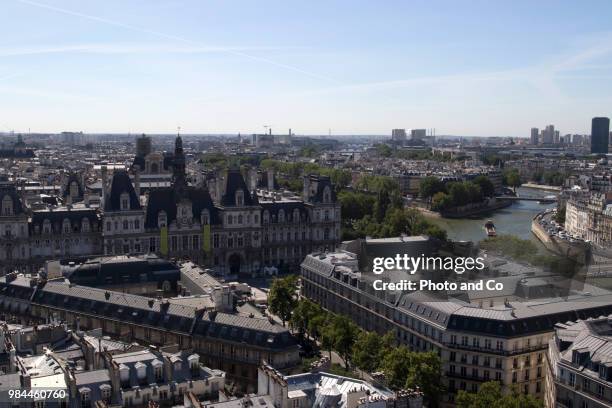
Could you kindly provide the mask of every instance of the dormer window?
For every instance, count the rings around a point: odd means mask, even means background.
[[[163,367],[161,363],[158,365],[154,366],[154,371],[155,381],[159,383],[162,382],[163,382]]]
[[[163,228],[167,226],[167,216],[166,212],[162,210],[158,214],[158,226],[161,228]]]
[[[62,229],[64,233],[70,233],[71,231],[71,224],[69,219],[64,219]]]
[[[235,196],[236,206],[243,206],[244,204],[244,191],[242,190],[238,190],[237,192],[236,190]]]
[[[121,209],[122,211],[126,210],[130,210],[130,203],[129,194],[126,192],[125,192],[120,195],[120,199]]]
[[[111,395],[112,387],[108,384],[102,384],[100,387],[101,398],[108,404],[110,403],[111,399]]]
[[[137,362],[134,367],[135,367],[137,375],[138,380],[140,384],[146,383],[147,378],[146,374],[147,372],[146,368],[147,366],[145,364],[141,362]]]
[[[327,187],[329,186],[325,187],[323,194],[323,202],[326,203],[330,203],[331,201],[331,191],[329,187]]]
[[[193,354],[188,357],[188,358],[190,369],[192,376],[193,377],[194,377],[198,376],[200,371],[199,362],[199,357],[197,354]]]
[[[88,388],[83,388],[79,390],[81,403],[81,407],[85,408],[89,408],[91,405],[91,400],[90,389]]]
[[[83,218],[81,222],[82,228],[81,226],[82,232],[89,232],[90,230],[90,223],[88,218]]]
[[[2,200],[2,215],[5,216],[12,216],[13,214],[13,202],[12,198],[8,195],[5,195]]]

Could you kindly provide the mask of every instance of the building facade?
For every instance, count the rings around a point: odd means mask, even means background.
[[[599,318],[572,322],[561,323],[556,326],[554,337],[551,341],[548,355],[550,384],[545,401],[547,407],[574,408],[603,408],[612,406],[612,317],[604,316]]]
[[[540,278],[511,277],[505,284],[513,288],[496,299],[479,298],[477,294],[465,294],[445,299],[436,298],[424,292],[405,292],[374,291],[371,282],[360,272],[358,256],[353,252],[345,252],[310,254],[302,264],[302,295],[332,312],[348,316],[363,329],[383,334],[394,331],[398,343],[417,351],[434,351],[441,357],[443,382],[448,392],[440,398],[443,406],[453,406],[457,390],[477,392],[481,383],[488,381],[499,381],[505,389],[516,386],[522,392],[543,398],[546,387],[546,356],[549,340],[554,336],[554,323],[612,313],[612,294],[606,291],[600,293],[575,290],[573,300],[559,301],[559,294],[552,282],[543,284]],[[413,238],[402,244],[401,253],[421,255],[427,238]],[[524,303],[532,292],[548,292],[548,297],[528,305]],[[400,244],[400,240],[370,240],[374,244]],[[511,302],[507,298],[518,299]]]
[[[155,170],[151,164],[136,157],[131,176],[126,170],[115,170],[112,175],[102,168],[102,195],[100,208],[91,207],[86,203],[81,203],[84,189],[79,178],[70,176],[63,191],[68,198],[65,205],[36,209],[27,209],[14,185],[7,183],[0,184],[0,231],[2,235],[0,249],[0,263],[5,273],[15,269],[35,271],[49,259],[106,255],[144,254],[153,253],[166,258],[188,259],[211,268],[218,274],[251,275],[296,270],[306,254],[320,250],[334,250],[340,239],[340,205],[329,177],[309,175],[304,178],[303,196],[275,190],[274,174],[249,172],[249,186],[239,169],[232,168],[223,174],[217,174],[209,184],[189,185],[181,138],[177,136],[174,154]],[[169,166],[172,182],[168,187],[154,188],[141,195],[141,165],[153,173]],[[262,186],[260,178],[264,177],[271,179]]]

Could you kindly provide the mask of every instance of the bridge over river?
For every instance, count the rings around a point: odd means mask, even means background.
[[[515,196],[517,197],[511,196],[499,196],[494,198],[501,200],[518,201],[536,201],[542,203],[553,203],[557,201],[558,201],[558,199],[555,195],[555,197],[550,196],[537,198],[538,197],[529,197]]]

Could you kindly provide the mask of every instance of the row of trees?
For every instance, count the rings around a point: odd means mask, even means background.
[[[477,393],[471,393],[461,390],[459,391],[456,400],[457,408],[541,408],[544,406],[542,401],[530,395],[521,394],[516,387],[509,393],[503,393],[499,382],[493,381],[484,383],[481,385]]]
[[[404,346],[396,346],[394,333],[390,332],[383,336],[373,332],[364,331],[352,322],[348,317],[327,312],[318,305],[306,299],[300,299],[293,311],[290,322],[291,327],[302,337],[307,336],[319,342],[322,348],[330,352],[334,349],[344,361],[347,367],[354,366],[366,372],[384,371],[388,387],[397,390],[403,388],[413,388],[420,387],[431,406],[436,406],[438,397],[443,390],[440,383],[441,365],[438,355],[432,352],[422,353],[412,352]]]
[[[260,164],[262,169],[274,169],[278,181],[281,186],[298,193],[301,193],[303,188],[303,175],[310,174],[316,174],[329,176],[337,191],[344,189],[351,184],[352,178],[352,173],[348,170],[322,167],[314,163],[292,163],[269,159],[263,159]]]
[[[317,304],[305,298],[298,299],[297,290],[297,279],[294,275],[289,277],[275,279],[272,284],[269,296],[269,309],[284,321],[288,321],[291,327],[301,339],[310,338],[320,344],[323,350],[334,351],[343,359],[347,368],[353,366],[369,373],[383,370],[388,387],[395,390],[419,387],[423,391],[426,403],[431,407],[437,407],[441,394],[445,391],[441,381],[441,362],[438,354],[431,352],[413,352],[404,346],[398,346],[393,331],[382,336],[377,333],[363,330],[347,317],[329,312]],[[457,397],[457,406],[461,408],[542,408],[542,402],[531,396],[524,395],[515,390],[503,395],[499,382],[489,382],[482,384],[477,394],[459,391]]]

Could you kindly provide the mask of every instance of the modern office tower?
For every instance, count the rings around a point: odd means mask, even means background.
[[[403,144],[407,139],[407,135],[405,129],[392,129],[392,137],[391,135],[392,142],[398,143],[399,144]]]
[[[557,129],[554,133],[554,137],[553,142],[555,144],[559,144],[560,140],[560,133]]]
[[[555,132],[554,125],[548,125],[542,132],[542,143],[545,144],[552,144],[554,141],[554,136]]]
[[[596,117],[592,119],[591,144],[591,153],[608,154],[608,142],[610,130],[610,122],[609,118],[605,117]]]
[[[584,142],[584,136],[579,134],[576,134],[572,135],[572,144],[577,145],[582,145]]]
[[[539,130],[538,128],[531,128],[531,131],[530,142],[532,145],[536,145],[538,144]]]
[[[145,158],[144,157],[151,153],[152,147],[151,138],[147,136],[143,133],[141,136],[136,139],[136,156]]]
[[[424,140],[426,137],[427,132],[426,129],[412,129],[411,132],[411,140],[415,141],[418,140]]]

